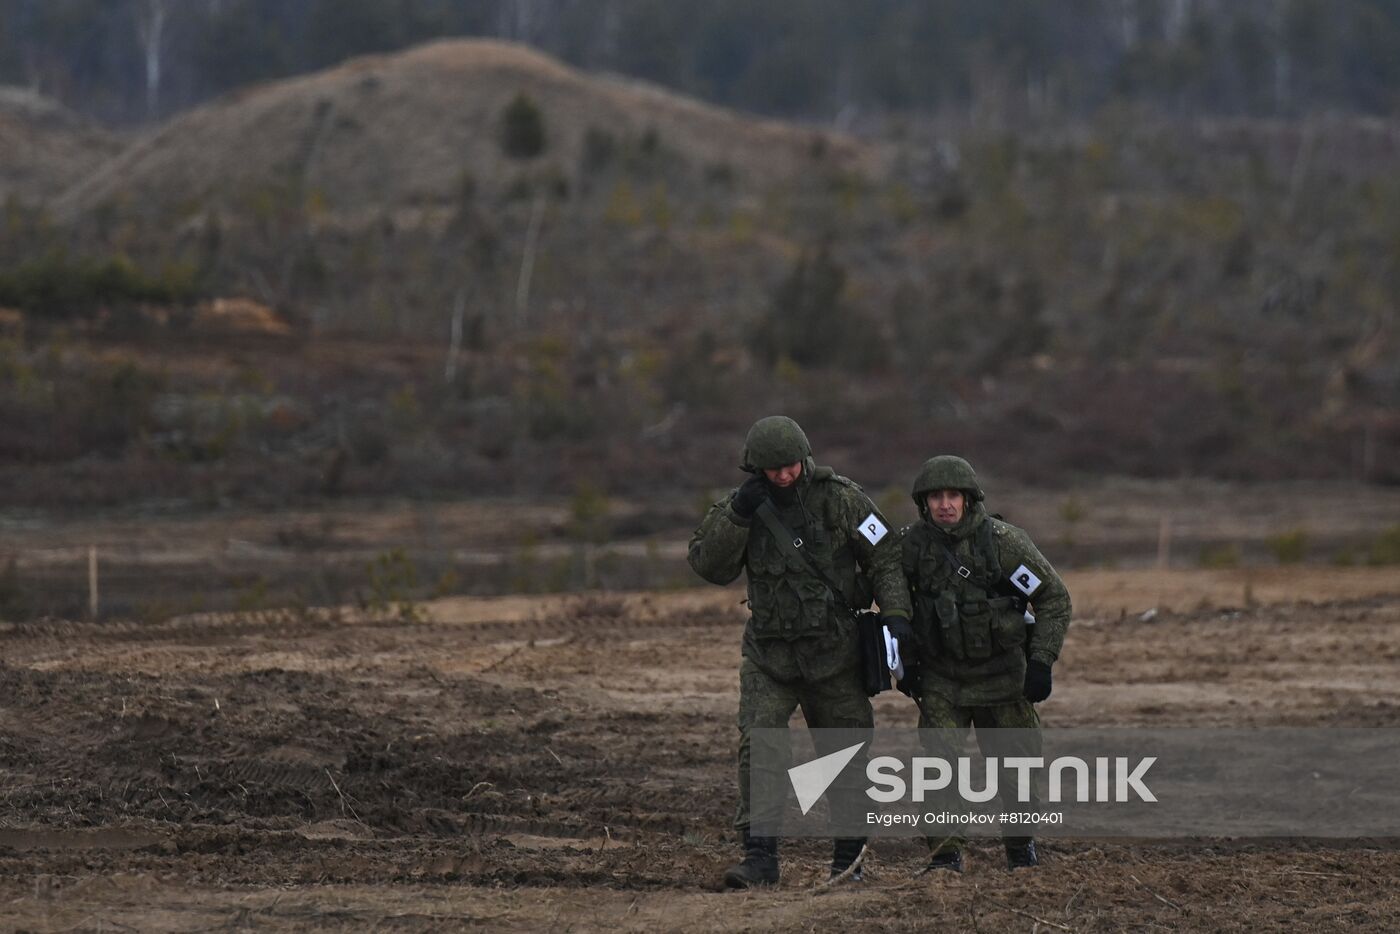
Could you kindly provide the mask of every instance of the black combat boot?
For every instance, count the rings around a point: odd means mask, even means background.
[[[1033,840],[1028,839],[1023,843],[1013,844],[1007,843],[1006,849],[1008,868],[1012,869],[1034,867],[1038,865],[1038,858],[1035,845]]]
[[[833,881],[841,876],[855,861],[860,854],[866,843],[866,838],[836,838],[834,844],[830,876]],[[847,876],[845,881],[858,882],[863,881],[863,870],[864,861]]]
[[[920,874],[922,875],[942,870],[959,873],[963,872],[963,865],[962,850],[943,850],[932,855],[928,864]]]
[[[746,828],[743,832],[745,855],[740,862],[725,871],[723,879],[724,885],[729,888],[741,889],[753,886],[777,884],[780,876],[777,852],[778,842],[776,837],[759,837],[751,836]]]

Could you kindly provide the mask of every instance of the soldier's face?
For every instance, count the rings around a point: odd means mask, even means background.
[[[956,525],[963,518],[965,510],[965,496],[960,490],[945,489],[931,492],[927,494],[926,501],[929,513],[937,525],[946,526]]]
[[[800,477],[802,470],[802,462],[798,462],[773,469],[764,468],[763,472],[768,482],[778,488],[786,488],[792,486]]]

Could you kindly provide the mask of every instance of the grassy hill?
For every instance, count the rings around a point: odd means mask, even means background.
[[[318,210],[346,223],[384,211],[428,206],[455,207],[466,183],[487,192],[505,192],[528,170],[574,186],[610,157],[640,156],[647,147],[681,154],[696,172],[727,173],[761,185],[789,179],[818,165],[851,171],[871,164],[871,152],[848,138],[744,116],[638,82],[585,74],[524,46],[485,40],[444,40],[397,54],[362,58],[310,76],[250,87],[179,117],[140,138],[99,173],[66,192],[54,205],[61,215],[74,218],[105,204],[121,202],[146,212],[178,216],[213,209],[236,217],[256,212],[260,194],[272,191],[314,200]],[[529,158],[512,158],[501,146],[501,122],[507,107],[522,94],[538,107],[544,133],[542,152]]]
[[[0,204],[12,198],[22,198],[33,201],[47,200],[85,178],[88,174],[120,151],[122,143],[119,138],[45,97],[20,88],[0,87]]]
[[[1379,119],[1176,121],[1112,109],[1078,123],[955,125],[893,117],[879,137],[865,141],[744,117],[640,85],[574,71],[522,47],[488,42],[442,42],[236,93],[142,136],[62,193],[12,208],[0,238],[0,303],[21,309],[22,333],[0,346],[0,469],[29,502],[118,502],[145,495],[154,476],[162,494],[201,504],[366,495],[645,489],[657,475],[689,488],[728,481],[734,443],[753,417],[781,410],[800,418],[833,462],[872,485],[901,484],[920,459],[953,449],[1011,479],[1054,484],[1079,475],[1400,481],[1400,279],[1399,130]],[[219,340],[195,325],[214,296],[258,302],[244,317],[279,326]]]

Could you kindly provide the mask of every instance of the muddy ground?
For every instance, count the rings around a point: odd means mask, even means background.
[[[732,755],[741,610],[738,591],[714,589],[663,594],[441,600],[418,619],[384,620],[316,612],[272,612],[141,622],[4,624],[0,636],[0,930],[435,930],[477,926],[497,930],[827,930],[858,922],[871,929],[1058,930],[1394,930],[1400,923],[1400,846],[1386,840],[1330,842],[1203,840],[1140,843],[1049,840],[1040,870],[1008,874],[994,843],[975,844],[964,876],[914,879],[921,848],[912,842],[879,842],[863,887],[820,891],[828,846],[815,842],[790,845],[780,889],[753,894],[717,891],[718,875],[736,853],[727,826],[733,803]],[[1047,725],[1400,725],[1400,574],[1388,569],[1279,568],[1244,571],[1098,571],[1067,575],[1079,611],[1043,715]],[[883,695],[876,708],[883,724],[912,725],[913,709],[900,695]]]

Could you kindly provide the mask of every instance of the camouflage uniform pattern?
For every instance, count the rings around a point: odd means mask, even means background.
[[[874,544],[859,532],[862,521],[873,515],[887,527],[878,510],[857,484],[807,459],[792,495],[774,497],[774,506],[784,526],[804,542],[803,550],[839,588],[839,606],[822,579],[805,563],[787,553],[760,518],[742,519],[731,507],[734,491],[711,507],[689,543],[690,566],[705,580],[725,586],[746,572],[750,615],[743,638],[739,715],[740,745],[738,756],[740,804],[734,825],[741,830],[748,826],[749,740],[751,728],[786,727],[792,712],[800,706],[810,727],[872,727],[873,715],[859,675],[859,654],[855,624],[847,607],[866,607],[877,597],[883,613],[909,617],[909,593],[899,566],[898,535],[889,530]]]
[[[1039,730],[1040,720],[1034,706],[1022,697],[1002,704],[972,707],[955,705],[937,692],[925,692],[920,699],[920,736],[924,750],[928,755],[953,761],[964,747],[964,739],[969,727],[976,727],[979,745],[984,756],[1002,759],[1013,756],[1040,757],[1041,750],[1039,741],[1030,741],[1027,733],[1014,734],[1021,742],[1012,742],[995,730]],[[962,850],[967,839],[963,836],[954,834],[943,838],[928,838],[929,849],[935,854]],[[1002,835],[1007,847],[1024,846],[1031,837]],[[1002,808],[1014,807],[1007,799],[1002,798]],[[1033,802],[1023,806],[1027,810],[1035,807]]]
[[[741,830],[761,816],[776,824],[781,812],[750,816],[751,729],[787,729],[792,713],[800,707],[807,725],[814,729],[868,729],[873,727],[873,714],[870,701],[865,693],[858,668],[852,667],[837,675],[814,682],[782,682],[774,679],[747,656],[740,664],[740,704],[738,722],[741,737],[738,751],[737,774],[740,795],[733,826]],[[851,803],[860,790],[859,780],[864,774],[864,768],[847,768],[836,782],[828,799],[833,807]],[[777,761],[773,774],[760,777],[759,787],[784,788],[789,762]],[[817,742],[817,755],[823,755],[830,751]]]
[[[927,519],[901,530],[901,563],[913,595],[913,626],[919,647],[924,695],[934,694],[955,707],[982,707],[1013,703],[1021,699],[1028,657],[1052,665],[1057,659],[1070,621],[1071,601],[1062,579],[1022,529],[987,515],[984,506],[979,502],[970,504],[965,520],[950,529],[940,529]],[[1023,565],[1043,582],[1030,599],[1037,625],[1028,628],[1008,582],[1011,574]],[[960,578],[948,557],[950,551],[972,574],[970,579]],[[1006,584],[989,594],[980,583]],[[979,548],[979,540],[990,543],[992,555]]]
[[[923,520],[900,531],[901,564],[910,588],[921,675],[919,703],[921,736],[927,754],[945,758],[956,755],[969,728],[976,726],[979,744],[985,756],[1040,756],[1038,734],[1015,733],[1017,740],[996,732],[1001,729],[1038,730],[1041,722],[1033,705],[1023,695],[1028,658],[1052,665],[1058,658],[1070,620],[1072,603],[1064,582],[1022,529],[987,514],[975,476],[964,460],[944,456],[928,462],[913,490]],[[963,520],[953,527],[941,528],[929,518],[922,496],[931,489],[963,489],[966,509]],[[1022,596],[1008,581],[1023,565],[1042,582],[1028,598],[1037,620],[1034,627],[1026,626]],[[966,838],[955,834],[944,839],[928,838],[930,849],[938,853],[962,850]],[[1004,836],[1008,848],[1024,846],[1032,838]],[[946,483],[948,477],[959,477],[957,484]]]

